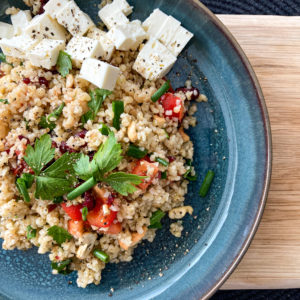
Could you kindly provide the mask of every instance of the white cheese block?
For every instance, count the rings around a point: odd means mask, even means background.
[[[108,29],[110,29],[115,26],[117,25],[121,25],[129,23],[129,20],[121,10],[115,10],[111,12],[107,13],[103,13],[103,9],[99,11],[99,16]],[[106,5],[104,8],[107,7]]]
[[[104,50],[101,45],[99,41],[85,37],[75,36],[70,41],[67,46],[65,51],[71,56],[72,60],[76,65],[80,65],[85,59],[90,58],[98,58],[102,57],[103,54],[104,56]]]
[[[127,51],[132,50],[136,50],[141,43],[147,38],[147,35],[143,28],[142,29],[141,23],[138,19],[127,24],[122,25],[118,25],[114,27],[108,32],[108,36],[112,41],[118,50]]]
[[[65,27],[73,36],[77,35],[79,36],[83,36],[91,27],[95,26],[93,22],[89,16],[82,11],[80,9],[76,4],[74,1],[71,1],[59,11],[56,14],[56,18],[58,22],[59,23]]]
[[[176,57],[172,53],[171,51],[167,49],[164,45],[157,40],[151,38],[144,46],[140,52],[133,66],[133,69],[143,76],[146,79],[152,80],[156,80],[165,76],[171,69],[176,61]]]
[[[103,56],[102,54],[101,59],[109,62],[115,49],[114,43],[109,39],[106,32],[99,29],[95,27],[94,27],[90,29],[87,35],[88,38],[99,40],[100,43],[104,51]]]
[[[3,38],[0,42],[0,46],[2,50],[5,55],[14,57],[22,59],[26,58],[26,53],[27,53],[40,42],[36,39],[31,39],[30,37],[23,35],[20,36],[18,36],[8,39]]]
[[[167,15],[160,10],[159,9],[155,9],[148,18],[144,21],[142,25],[144,29],[148,34],[149,37],[155,38],[160,30],[162,25],[163,24],[167,21],[168,17],[168,15]]]
[[[90,59],[92,58],[84,60],[84,61],[82,65],[80,73],[80,77],[90,82],[99,88],[106,89],[112,91],[114,88],[118,77],[120,73],[120,72],[119,68],[113,66],[105,62],[95,59]]]
[[[181,23],[177,20],[171,16],[168,16],[167,20],[163,23],[155,38],[156,38],[165,45],[169,45],[168,44],[171,40],[171,39],[179,29]]]
[[[13,37],[14,33],[14,29],[12,25],[7,23],[1,22],[0,23],[0,39],[5,38],[9,39],[9,38]]]
[[[27,27],[32,19],[31,13],[30,10],[20,10],[17,14],[13,15],[11,15],[11,21],[14,28],[14,34],[17,35],[21,35],[26,27]]]
[[[133,7],[129,5],[127,1],[125,0],[114,0],[113,2],[104,6],[99,12],[99,16],[102,20],[102,17],[113,15],[115,12],[120,11],[122,12],[127,16],[132,13],[133,9]]]
[[[66,40],[67,38],[67,34],[66,30],[46,13],[43,13],[45,14],[35,16],[26,28],[24,32],[29,36],[34,39],[42,39],[44,38],[58,40]]]
[[[50,39],[44,39],[37,45],[31,50],[27,56],[29,59],[32,65],[50,70],[52,67],[56,65],[59,54],[59,52],[65,48],[65,41],[54,40]]]
[[[48,1],[44,7],[45,12],[47,13],[54,19],[56,18],[56,14],[66,6],[71,0],[50,0],[49,3]]]
[[[192,39],[193,35],[193,34],[183,27],[181,25],[173,37],[172,37],[167,45],[167,48],[176,56],[178,56],[180,53],[191,39]]]

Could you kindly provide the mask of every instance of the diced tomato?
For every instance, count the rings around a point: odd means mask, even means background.
[[[110,206],[112,206],[108,204],[104,204],[108,206],[109,213],[105,215],[104,214],[103,206],[101,202],[99,201],[97,201],[97,203],[94,209],[88,213],[87,218],[88,223],[92,226],[95,226],[100,228],[103,227],[105,228],[110,226],[113,222],[115,219],[117,215],[117,212],[115,211],[110,210]]]
[[[158,167],[153,163],[151,163],[144,159],[142,159],[138,161],[136,165],[132,171],[132,175],[133,174],[141,176],[147,176],[151,178],[143,179],[143,181],[139,186],[142,190],[146,190],[153,180],[157,175],[159,171]],[[148,174],[149,174],[148,170],[150,170],[150,169],[154,170],[149,173],[151,173],[150,177]]]
[[[104,188],[101,188],[97,186],[96,185],[93,189],[94,194],[97,200],[98,201],[102,202],[104,204],[112,204],[112,196],[110,192],[108,192],[108,190]]]
[[[72,220],[77,221],[81,221],[82,219],[82,214],[81,210],[83,206],[82,205],[82,204],[66,206],[68,205],[66,203],[62,203],[61,205],[65,212],[69,215]]]
[[[78,238],[84,233],[84,221],[80,221],[70,220],[68,222],[68,230],[70,234]]]
[[[160,102],[162,105],[164,109],[164,117],[172,119],[177,118],[180,122],[183,118],[184,114],[184,108],[183,101],[178,97],[171,93],[166,93],[160,98]]]
[[[118,222],[119,223],[114,224],[114,223],[111,224],[107,231],[101,231],[102,233],[107,234],[117,234],[121,232],[122,228],[122,224]]]

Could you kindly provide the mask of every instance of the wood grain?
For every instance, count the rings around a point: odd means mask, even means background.
[[[222,22],[228,27],[242,47],[253,66],[262,87],[270,116],[273,140],[273,171],[270,191],[262,221],[250,248],[235,271],[224,285],[222,289],[285,288],[300,288],[300,282],[300,17],[218,15]]]

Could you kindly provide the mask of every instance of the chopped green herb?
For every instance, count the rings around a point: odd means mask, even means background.
[[[0,53],[0,61],[2,62],[10,65],[13,66],[13,64],[7,62],[7,61],[6,57],[4,53]]]
[[[29,123],[29,121],[24,118],[24,119],[26,130],[30,130]]]
[[[169,80],[167,81],[155,92],[151,98],[152,101],[155,102],[159,100],[162,95],[163,95],[169,90],[170,86],[170,82]]]
[[[66,77],[69,73],[72,68],[72,63],[71,56],[65,52],[60,50],[57,62],[57,68],[59,73],[64,77]]]
[[[166,172],[162,172],[161,175],[161,179],[167,179],[167,172],[165,171]]]
[[[88,103],[88,106],[90,110],[81,117],[81,122],[84,124],[88,122],[88,120],[89,120],[93,121],[96,117],[96,116],[100,109],[104,100],[105,100],[107,96],[108,96],[113,93],[112,92],[108,90],[96,88],[96,89],[90,92],[90,95],[91,99]]]
[[[164,166],[168,166],[169,164],[169,162],[161,158],[158,157],[154,160]]]
[[[93,252],[94,256],[102,261],[106,263],[108,263],[110,259],[108,254],[100,250],[96,249]]]
[[[87,220],[88,208],[87,207],[83,207],[82,210],[82,217],[83,221],[86,221]]]
[[[25,202],[30,202],[31,199],[30,198],[27,188],[25,180],[21,178],[18,178],[16,181],[16,185],[19,192],[23,197]]]
[[[0,99],[0,103],[9,104],[9,101],[6,99]]]
[[[126,154],[131,157],[135,158],[140,159],[146,156],[148,152],[146,149],[143,150],[139,147],[135,145],[131,144],[130,143],[128,150]]]
[[[50,122],[56,121],[60,116],[62,113],[64,106],[65,108],[65,104],[64,102],[59,106],[50,114],[49,115],[47,119]]]
[[[32,228],[31,225],[28,225],[27,228],[27,239],[29,240],[36,237],[36,234],[37,230]]]
[[[70,235],[68,231],[63,228],[55,225],[51,227],[47,230],[48,235],[52,237],[57,243],[58,244],[60,245],[65,242],[72,239],[72,235]]]
[[[150,219],[150,226],[149,224],[148,228],[153,229],[161,229],[162,227],[161,220],[166,214],[166,213],[160,210],[156,210],[158,211],[155,211],[152,215]]]
[[[190,159],[186,159],[186,165],[189,167],[183,176],[186,179],[190,181],[196,181],[197,179],[197,175],[195,174],[194,176],[190,175],[190,174],[192,170],[192,161]]]
[[[40,121],[39,123],[39,127],[42,128],[46,129],[49,128],[50,130],[51,131],[55,129],[56,128],[56,124],[53,122],[48,122],[47,118],[44,116],[42,116]]]
[[[109,127],[105,124],[101,124],[101,128],[98,130],[100,131],[102,135],[104,135],[108,136],[110,131],[111,131]]]
[[[68,259],[63,261],[57,262],[53,262],[51,263],[51,267],[53,270],[57,270],[59,274],[66,275],[70,274],[72,272],[69,268],[70,263],[72,262],[71,259]]]
[[[65,199],[61,196],[59,197],[55,197],[53,201],[54,204],[59,204],[63,202],[64,200]]]
[[[118,130],[120,130],[120,117],[121,115],[124,111],[124,102],[122,101],[113,101],[112,104],[112,108],[114,113],[113,124],[114,128]]]
[[[165,128],[164,130],[165,134],[168,140],[170,137],[167,131],[166,130]]]
[[[205,197],[207,194],[209,190],[213,180],[215,173],[211,170],[209,170],[206,175],[199,192],[199,194],[201,197]]]

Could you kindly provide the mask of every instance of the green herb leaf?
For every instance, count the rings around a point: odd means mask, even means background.
[[[0,61],[2,62],[10,65],[13,66],[13,64],[7,62],[7,61],[6,57],[4,53],[0,53]]]
[[[72,272],[69,268],[70,263],[72,262],[71,259],[68,259],[63,261],[57,262],[53,262],[51,263],[51,267],[53,270],[57,270],[59,274],[66,275],[70,274]]]
[[[21,178],[18,178],[16,181],[16,185],[19,192],[23,197],[25,202],[30,202],[31,199],[30,198],[27,188],[25,180]]]
[[[190,181],[196,181],[197,179],[197,175],[192,176],[191,174],[190,176],[190,174],[192,170],[192,161],[189,159],[187,159],[186,162],[187,166],[189,166],[189,167],[183,176],[186,179]]]
[[[60,245],[65,242],[72,239],[72,235],[70,235],[68,231],[63,228],[60,227],[55,225],[55,226],[50,227],[47,231],[48,235],[52,237],[57,243],[58,244]]]
[[[54,204],[59,204],[63,202],[64,200],[65,199],[61,196],[59,197],[55,197],[53,201]]]
[[[114,113],[113,124],[114,128],[118,130],[120,130],[120,117],[121,115],[124,111],[124,102],[122,101],[113,101],[112,104],[112,108]]]
[[[0,103],[9,104],[9,101],[6,99],[0,99]]]
[[[39,127],[42,128],[46,129],[49,128],[50,130],[51,131],[56,128],[56,124],[53,122],[48,122],[47,118],[44,116],[42,116],[40,121],[39,123]]]
[[[158,157],[154,160],[164,166],[168,166],[169,164],[169,162],[161,158]]]
[[[65,108],[65,104],[64,102],[59,106],[50,114],[49,114],[48,118],[47,118],[49,122],[53,122],[57,120],[60,116],[62,113],[64,106]]]
[[[140,159],[146,156],[148,152],[146,149],[143,149],[143,150],[139,147],[135,145],[131,144],[130,143],[128,150],[126,154],[131,157],[135,158]]]
[[[107,177],[103,179],[102,180],[102,181],[107,183],[108,184],[115,190],[122,195],[126,196],[130,193],[136,192],[137,188],[133,185],[139,185],[145,177],[146,176],[140,176],[132,174],[129,174],[121,172],[117,172],[112,174],[111,174]]]
[[[30,225],[28,226],[27,227],[27,239],[29,240],[36,237],[36,234],[37,230],[32,228]]]
[[[88,209],[86,206],[82,208],[82,217],[83,221],[86,221],[87,219]]]
[[[152,215],[150,219],[150,226],[148,226],[148,228],[153,229],[161,229],[162,227],[161,223],[161,219],[166,215],[166,213],[160,210],[156,210],[158,211],[155,211]]]
[[[57,62],[57,68],[59,73],[64,77],[66,77],[69,73],[72,68],[72,63],[71,56],[65,52],[60,50]]]
[[[81,121],[83,124],[87,123],[88,120],[92,120],[92,122],[95,118],[100,109],[103,102],[106,98],[108,96],[112,93],[112,92],[108,90],[98,88],[90,92],[90,95],[91,99],[88,103],[90,110],[81,117]]]
[[[161,172],[161,179],[167,179],[167,172],[165,171],[166,172]]]
[[[105,124],[101,124],[101,128],[98,130],[100,131],[102,135],[104,135],[108,136],[110,131],[112,130]]]
[[[24,180],[27,188],[30,188],[32,185],[34,181],[35,177],[35,176],[29,173],[23,173],[20,178]]]
[[[89,156],[82,154],[81,155],[79,159],[74,167],[74,169],[79,178],[83,180],[87,180],[93,176],[98,172],[98,167],[94,159],[91,163],[89,160]]]
[[[55,150],[52,146],[51,138],[48,134],[44,134],[40,139],[36,139],[34,148],[30,145],[27,146],[26,150],[26,154],[24,157],[24,159],[28,165],[32,168],[36,175],[39,175],[41,171],[54,157]]]
[[[29,125],[29,121],[24,118],[25,126],[26,126],[26,130],[29,130],[30,129]]]

